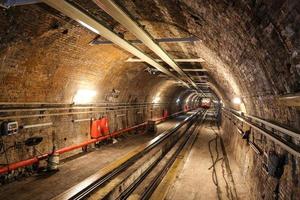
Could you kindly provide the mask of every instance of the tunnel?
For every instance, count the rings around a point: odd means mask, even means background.
[[[0,200],[98,199],[211,200],[300,200],[300,0],[295,0],[0,0]]]

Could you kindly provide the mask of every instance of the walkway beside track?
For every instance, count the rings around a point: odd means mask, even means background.
[[[156,135],[143,134],[139,135],[133,134],[126,134],[120,138],[120,142],[113,144],[105,145],[94,151],[78,156],[74,156],[73,158],[61,163],[60,169],[57,173],[51,174],[37,175],[33,177],[29,177],[22,180],[7,184],[0,187],[0,199],[3,200],[47,200],[56,196],[75,185],[96,172],[103,167],[123,156],[134,149],[138,146],[145,143]],[[182,115],[172,119],[171,119],[159,124],[157,134],[161,133],[166,130],[174,126],[178,123],[185,119],[186,115]]]
[[[183,159],[184,164],[181,170],[176,176],[175,182],[165,188],[168,191],[163,199],[172,200],[202,200],[232,200],[239,199],[248,200],[250,194],[240,173],[239,174],[239,169],[235,162],[226,156],[226,150],[222,146],[218,128],[211,122],[206,122],[203,127],[199,132],[198,136],[189,153],[187,153],[186,160]],[[170,174],[167,176],[175,176],[174,174]],[[160,188],[161,192],[164,189]],[[214,166],[213,163],[217,163]]]

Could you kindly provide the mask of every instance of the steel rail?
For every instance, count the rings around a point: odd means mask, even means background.
[[[250,127],[259,132],[265,136],[276,144],[277,144],[290,153],[298,157],[300,157],[300,151],[299,147],[295,145],[283,140],[278,136],[272,133],[268,130],[264,128],[259,126],[248,119],[238,114],[238,113],[227,110],[225,110],[225,114],[226,112],[230,114],[240,121],[249,125]]]
[[[136,56],[137,57],[143,60],[160,71],[179,81],[185,85],[186,87],[190,88],[190,86],[183,80],[176,76],[161,65],[148,55],[138,49],[125,40],[102,24],[86,14],[82,11],[70,3],[63,0],[43,0],[41,1],[61,12],[72,19],[76,21],[93,32],[111,41],[120,47]]]
[[[198,120],[199,115],[203,114],[202,112],[200,113],[198,113],[197,117],[192,121],[190,123],[186,129],[185,128],[184,134],[182,134],[166,152],[157,160],[143,173],[135,180],[133,184],[132,184],[124,191],[122,193],[117,199],[119,200],[123,199],[127,199],[132,193],[141,183],[144,179],[146,177],[149,175],[161,160],[163,160],[169,151],[174,147],[177,142],[180,142],[181,139],[183,139],[183,141],[175,152],[176,153],[172,155],[171,158],[167,164],[168,165],[164,167],[164,170],[169,167],[169,163],[173,161],[171,160],[175,160],[176,157],[188,140],[191,135],[194,131],[196,127],[197,123],[197,118]],[[149,188],[149,185],[147,187],[147,191],[148,189],[150,190],[154,188],[150,188],[152,186],[151,183]],[[191,130],[190,130],[193,125],[195,127]],[[205,113],[203,117],[202,115],[202,120],[205,116]],[[182,138],[185,136],[186,136],[186,138]],[[188,132],[188,134],[185,133]]]
[[[197,121],[195,127],[194,125],[194,129],[190,131],[189,135],[172,156],[171,158],[166,164],[160,172],[158,173],[147,187],[146,189],[141,196],[140,199],[143,200],[149,199],[161,181],[169,170],[172,165],[176,159],[179,154],[185,146],[193,133],[194,133],[197,127],[205,120],[207,113],[207,111],[206,110],[203,114],[203,115],[200,120],[201,121]]]
[[[172,128],[164,132],[155,138],[150,141],[145,147],[143,150],[137,153],[131,157],[119,166],[115,168],[111,171],[106,174],[99,179],[93,182],[88,184],[88,186],[82,189],[78,192],[79,191],[71,189],[71,190],[61,196],[59,196],[59,199],[70,199],[74,200],[83,199],[85,198],[94,191],[109,180],[110,180],[121,172],[129,167],[140,158],[152,149],[162,142],[171,135],[178,130],[185,124],[191,120],[195,118],[199,111],[184,119],[180,124],[179,124]]]

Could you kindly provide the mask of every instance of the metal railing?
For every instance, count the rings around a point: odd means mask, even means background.
[[[276,124],[270,122],[257,117],[246,114],[245,113],[234,110],[233,109],[223,108],[223,115],[231,120],[234,120],[234,123],[238,123],[238,122],[247,124],[248,125],[253,129],[265,136],[276,144],[277,144],[285,150],[294,155],[298,157],[300,157],[300,146],[292,141],[293,138],[295,141],[299,141],[300,137],[300,133],[295,131]]]

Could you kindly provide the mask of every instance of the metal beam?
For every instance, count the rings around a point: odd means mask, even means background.
[[[150,65],[154,67],[160,71],[181,82],[186,86],[189,87],[187,83],[180,79],[162,66],[150,57],[123,39],[100,23],[81,11],[71,4],[70,3],[63,0],[42,0],[43,2],[61,12],[67,16],[75,20],[85,27],[97,34],[102,34],[100,35],[107,39],[111,41],[125,50],[129,52],[148,63]]]
[[[189,59],[173,59],[174,61],[180,63],[178,62],[183,63],[198,62],[205,62],[205,60],[201,58],[193,58]],[[130,58],[125,61],[127,62],[144,62],[143,60],[136,58]],[[156,62],[165,62],[161,59],[155,59]]]
[[[32,4],[39,3],[42,1],[38,0],[0,0],[0,6],[5,8],[9,8],[14,6],[18,6]]]
[[[185,43],[194,42],[200,40],[196,37],[188,37],[184,38],[165,38],[153,39],[158,43]],[[96,39],[90,42],[91,45],[105,45],[114,44],[111,41],[107,40],[102,40]],[[142,44],[144,43],[140,40],[127,40],[129,43],[134,44]]]
[[[150,49],[155,53],[164,61],[171,67],[175,70],[183,77],[193,86],[197,89],[197,86],[191,78],[186,74],[182,70],[166,52],[153,40],[149,34],[138,25],[135,21],[131,19],[131,17],[120,8],[117,4],[110,0],[93,0],[97,5],[117,21],[125,27],[140,40]]]

